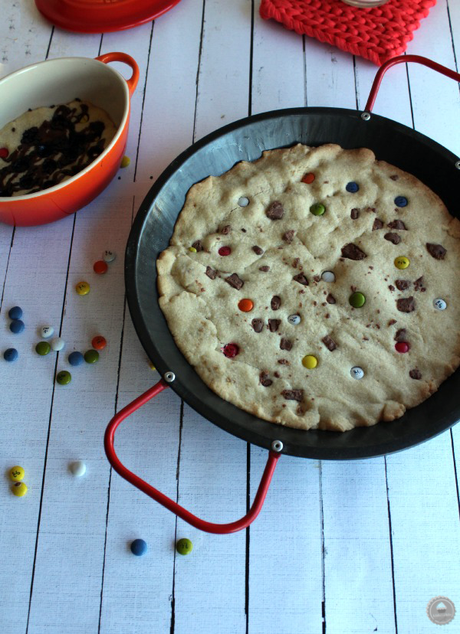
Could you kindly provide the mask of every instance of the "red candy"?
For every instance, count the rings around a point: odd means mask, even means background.
[[[92,342],[92,347],[97,350],[101,350],[105,348],[107,344],[106,339],[99,335],[93,338],[91,344]]]
[[[0,158],[5,159],[9,156],[9,151],[7,148],[3,147],[4,148],[0,148]]]
[[[400,353],[406,353],[409,351],[410,347],[408,343],[406,342],[399,342],[395,344],[395,349]]]
[[[302,182],[307,184],[311,184],[315,180],[315,176],[314,173],[306,173],[302,179]]]
[[[218,254],[222,256],[227,256],[231,254],[231,248],[228,246],[223,246],[218,250]]]
[[[104,274],[107,272],[108,268],[108,264],[104,261],[100,260],[102,261],[97,261],[93,266],[94,272],[98,274]]]
[[[234,358],[239,352],[239,347],[237,344],[233,343],[229,343],[224,346],[222,350],[223,354],[228,358]]]

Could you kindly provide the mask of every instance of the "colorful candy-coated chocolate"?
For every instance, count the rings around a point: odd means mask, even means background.
[[[240,300],[238,304],[238,307],[240,311],[244,312],[248,312],[252,311],[254,307],[254,303],[251,299],[245,298],[241,300]]]
[[[313,173],[306,173],[301,180],[301,182],[308,184],[310,184],[314,182],[315,178],[315,174]]]
[[[76,461],[69,464],[69,469],[72,474],[76,477],[82,477],[86,472],[86,466],[84,462],[80,461]]]
[[[93,338],[91,343],[94,349],[97,350],[101,350],[105,348],[107,344],[106,340],[103,336],[99,335],[98,335]]]
[[[8,315],[10,319],[21,319],[23,315],[23,310],[18,306],[14,306],[9,310]]]
[[[114,261],[116,257],[116,254],[113,252],[109,250],[105,250],[103,256],[104,261],[108,263],[110,263]]]
[[[357,380],[359,380],[363,378],[364,376],[364,372],[361,367],[357,366],[355,366],[351,368],[350,373],[353,378]]]
[[[147,543],[142,539],[136,539],[131,543],[130,548],[132,553],[137,556],[143,556],[147,551]]]
[[[90,286],[87,282],[83,281],[80,281],[76,286],[76,293],[82,296],[87,295],[90,291]]]
[[[319,216],[323,215],[325,213],[326,209],[324,205],[320,203],[314,203],[310,208],[310,212],[314,215]]]
[[[351,306],[355,308],[359,308],[363,307],[366,302],[366,298],[364,294],[360,292],[354,292],[349,298],[349,302]]]
[[[394,199],[394,203],[399,207],[406,207],[408,204],[408,200],[406,197],[402,196],[399,196]]]
[[[191,247],[188,248],[189,252],[193,253],[197,253],[197,249],[196,248],[191,246]]]
[[[99,359],[99,354],[97,350],[91,349],[86,352],[85,351],[84,357],[85,361],[90,364],[96,363]]]
[[[246,197],[240,197],[238,201],[238,205],[241,207],[246,207],[249,203],[249,199]]]
[[[406,353],[409,351],[410,347],[408,343],[406,342],[398,342],[395,344],[395,348],[397,352],[402,353]]]
[[[56,379],[57,383],[61,385],[66,385],[70,383],[72,378],[70,373],[67,371],[61,371],[57,374]]]
[[[10,324],[10,330],[15,334],[19,334],[23,332],[25,328],[25,325],[23,321],[19,319],[13,319]]]
[[[229,343],[224,346],[222,350],[224,355],[228,358],[233,358],[237,356],[239,352],[239,347],[237,344],[233,343]]]
[[[10,469],[9,474],[10,479],[14,482],[18,482],[22,481],[25,475],[25,473],[24,469],[20,466],[15,466]]]
[[[4,356],[5,361],[9,362],[13,362],[17,360],[19,356],[19,354],[17,350],[13,348],[9,348],[4,351],[3,357]]]
[[[403,256],[398,256],[394,261],[394,265],[399,269],[403,269],[401,270],[408,268],[410,264],[410,260],[407,257]]]
[[[65,342],[62,338],[58,337],[57,337],[53,339],[52,338],[51,345],[52,350],[58,352],[62,350],[65,346]]]
[[[447,308],[447,304],[444,299],[440,298],[438,298],[433,301],[433,305],[436,309],[441,311],[446,309]]]
[[[124,156],[122,159],[120,166],[121,168],[125,168],[129,166],[131,162],[130,158],[128,156]]]
[[[84,361],[84,357],[82,353],[78,351],[73,351],[75,352],[70,353],[68,357],[69,364],[75,367],[81,365]]]
[[[318,361],[316,357],[312,355],[306,355],[302,360],[302,364],[305,368],[309,369],[313,369],[317,367],[318,363]]]
[[[335,274],[331,271],[324,271],[321,276],[323,281],[330,283],[335,282],[336,276],[335,278]]]
[[[13,494],[18,497],[22,497],[26,494],[28,489],[27,485],[23,482],[16,482],[12,485],[12,489],[11,489]]]
[[[346,186],[346,191],[348,191],[350,193],[355,193],[359,191],[359,185],[355,182],[348,182]]]
[[[220,248],[219,247],[218,254],[221,256],[226,256],[230,255],[232,251],[230,246],[224,246]]]
[[[3,147],[1,148],[0,149],[0,157],[1,159],[5,159],[9,156],[9,152],[8,148],[4,147]]]
[[[301,317],[297,314],[293,314],[288,316],[288,322],[292,324],[293,325],[297,325],[300,323],[301,319]]]
[[[97,274],[104,274],[107,272],[108,268],[108,263],[103,260],[99,260],[94,263],[93,268],[94,272]]]
[[[41,356],[45,356],[49,354],[51,350],[51,348],[50,344],[46,341],[41,341],[36,345],[35,349],[37,353]]]
[[[183,555],[187,555],[191,553],[193,549],[193,545],[191,541],[187,538],[182,538],[177,541],[176,545],[176,549],[179,554]]]
[[[43,326],[40,331],[40,334],[42,338],[46,339],[50,337],[54,334],[54,328],[51,326]]]

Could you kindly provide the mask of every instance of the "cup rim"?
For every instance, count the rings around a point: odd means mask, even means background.
[[[121,85],[125,96],[125,105],[122,119],[118,125],[116,133],[108,145],[99,156],[86,167],[71,177],[53,186],[34,193],[17,196],[0,196],[0,205],[8,202],[12,204],[31,200],[35,200],[46,194],[53,193],[61,189],[74,182],[91,170],[108,155],[117,142],[126,125],[130,111],[130,96],[127,82],[119,72],[108,64],[97,59],[80,56],[73,57],[68,56],[66,57],[53,58],[30,64],[10,73],[4,77],[0,79],[0,91],[2,88],[2,84],[5,83],[13,77],[33,68],[59,61],[77,61],[93,62],[103,65]]]

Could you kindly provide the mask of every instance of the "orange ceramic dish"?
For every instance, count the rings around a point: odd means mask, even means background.
[[[29,226],[49,223],[74,213],[99,195],[114,177],[120,166],[126,145],[130,112],[130,99],[136,87],[139,76],[139,69],[133,58],[124,53],[114,52],[102,55],[94,59],[75,57],[49,60],[26,67],[9,75],[0,81],[0,93],[2,105],[0,117],[0,128],[23,113],[29,108],[68,103],[77,97],[86,100],[103,109],[108,113],[117,128],[117,133],[105,150],[87,167],[69,179],[55,186],[30,195],[11,197],[0,197],[0,222],[18,226]],[[132,68],[132,76],[128,81],[106,63],[113,61],[124,62]]]

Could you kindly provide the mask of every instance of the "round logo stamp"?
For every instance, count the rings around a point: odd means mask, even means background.
[[[449,623],[455,618],[455,605],[451,600],[443,596],[437,596],[429,601],[426,609],[428,616],[433,623],[440,625],[444,625]]]

